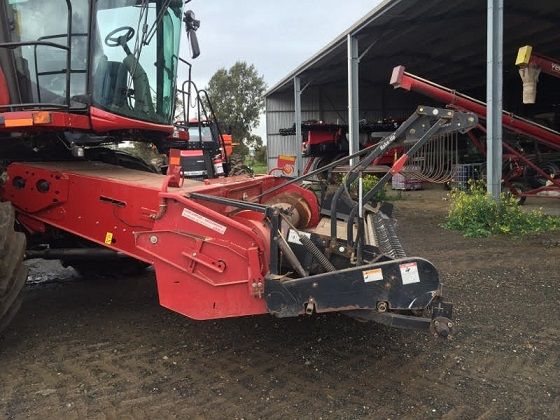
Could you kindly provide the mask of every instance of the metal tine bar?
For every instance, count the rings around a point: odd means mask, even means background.
[[[453,171],[458,162],[458,137],[457,133],[446,133],[435,137],[431,140],[417,152],[411,160],[411,164],[408,164],[403,172],[420,180],[435,183],[444,183],[453,180]]]
[[[453,155],[453,142],[454,136],[451,134],[447,134],[444,139],[443,149],[440,158],[440,169],[436,178],[435,176],[432,182],[437,183],[442,183],[446,182],[450,178]]]
[[[331,217],[337,214],[336,207],[339,200],[343,192],[349,197],[348,187],[360,176],[360,173],[366,168],[379,156],[387,150],[389,146],[401,138],[420,116],[417,112],[412,115],[392,134],[381,141],[369,155],[368,155],[353,168],[349,171],[342,184],[338,189],[333,196],[331,207]],[[337,223],[331,223],[331,246],[335,246],[337,238]],[[380,184],[385,177],[382,177],[376,186]],[[355,215],[356,206],[355,205],[352,211]],[[363,197],[363,202],[370,201],[364,197]],[[387,182],[386,178],[382,185]],[[351,228],[353,230],[353,220]],[[366,196],[370,193],[368,192]]]
[[[444,170],[445,153],[447,149],[446,145],[447,139],[447,135],[439,136],[437,140],[437,151],[434,157],[435,162],[436,161],[434,174],[432,176],[433,181],[431,182],[437,183],[441,176]]]
[[[446,120],[442,118],[437,120],[419,140],[411,147],[410,152],[412,155],[422,148],[429,139],[445,124]],[[376,185],[363,196],[363,202],[366,203],[370,201],[385,185],[393,176],[391,171],[389,171],[378,181]],[[350,213],[347,224],[348,244],[349,247],[354,247],[353,234],[353,229],[358,208],[358,205],[354,205]],[[336,243],[336,223],[331,223],[331,245]],[[336,193],[331,208],[331,214],[336,214],[336,201],[335,203]],[[337,191],[341,191],[342,187]]]

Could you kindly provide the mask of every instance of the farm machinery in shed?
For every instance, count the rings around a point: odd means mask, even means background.
[[[412,154],[435,136],[452,132],[467,132],[477,125],[477,117],[471,113],[421,106],[394,132],[376,144],[318,170],[356,160],[331,198],[331,217],[322,219],[316,194],[300,185],[317,171],[293,180],[270,176],[221,178],[202,181],[185,180],[170,137],[172,133],[181,19],[185,22],[194,57],[199,54],[196,31],[200,25],[191,11],[184,12],[182,1],[113,0],[6,0],[0,8],[0,154],[3,163],[0,214],[0,328],[4,328],[17,312],[26,275],[24,257],[63,259],[70,265],[97,270],[104,266],[118,272],[126,265],[154,265],[160,305],[194,319],[203,320],[270,313],[279,317],[335,312],[396,327],[423,329],[445,338],[453,330],[452,305],[444,301],[437,269],[425,259],[407,256],[396,236],[388,206],[374,202],[375,194],[405,163],[409,155],[404,154],[374,188],[351,201],[346,223],[339,222],[339,205],[353,183],[358,182],[364,169],[390,147],[407,144]],[[133,157],[117,162],[91,158],[100,147],[129,140],[144,141],[171,152],[167,176],[145,170]],[[66,30],[60,33],[60,18],[66,17]]]
[[[518,197],[522,204],[528,197],[545,197],[560,198],[560,132],[531,120],[520,117],[504,110],[502,121],[506,134],[502,143],[504,150],[504,171],[502,181],[505,188]],[[448,105],[448,108],[462,111],[473,112],[483,121],[486,116],[486,103],[449,88],[442,86],[413,74],[406,72],[405,66],[396,66],[393,71],[390,82],[393,87],[422,94]],[[483,124],[479,124],[475,130],[471,130],[467,134],[472,143],[482,155],[486,154],[485,143],[481,140],[486,134],[486,130]],[[536,94],[536,85],[531,87],[531,93],[523,93],[526,100]],[[522,74],[527,70],[521,69]],[[526,89],[529,83],[525,83]]]
[[[302,123],[302,156],[309,159],[304,172],[320,168],[349,153],[348,124],[330,123],[322,121],[307,121]],[[360,121],[360,147],[364,148],[377,143],[396,129],[403,121],[398,122],[390,118],[374,123]],[[370,172],[381,173],[386,173],[397,157],[403,153],[403,147],[398,148],[392,148],[388,150],[374,161],[369,169]],[[283,136],[292,136],[296,134],[295,124],[289,128],[280,129],[279,134]]]

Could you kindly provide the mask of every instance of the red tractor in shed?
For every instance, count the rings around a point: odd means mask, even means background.
[[[349,151],[348,130],[348,124],[330,123],[322,121],[304,121],[301,128],[302,136],[302,156],[309,159],[305,171],[320,168],[334,161],[342,156],[347,155]],[[377,143],[396,129],[402,121],[397,122],[390,117],[374,123],[360,121],[360,147],[365,148]],[[404,152],[403,146],[389,149],[372,163],[369,172],[380,174],[386,173],[391,166]],[[296,132],[295,123],[292,127],[280,130],[280,136],[294,136]]]
[[[453,328],[452,305],[443,301],[442,288],[435,266],[421,258],[406,256],[394,232],[389,207],[375,202],[375,194],[406,161],[406,153],[371,191],[361,193],[343,224],[338,219],[338,204],[367,167],[390,147],[413,141],[412,153],[439,133],[470,130],[478,121],[473,114],[422,106],[393,133],[375,145],[331,165],[362,157],[331,197],[331,218],[321,218],[317,194],[299,185],[315,172],[290,180],[272,176],[220,178],[202,181],[184,180],[170,137],[173,127],[180,33],[184,21],[194,58],[200,54],[196,34],[200,24],[180,0],[4,0],[0,6],[0,155],[2,162],[0,218],[0,328],[4,328],[17,311],[26,277],[24,258],[56,258],[83,271],[109,269],[117,272],[154,265],[160,305],[194,319],[203,320],[270,313],[279,317],[335,312],[396,327],[431,330],[435,335],[448,336]],[[162,153],[170,149],[170,165],[166,175],[152,172],[137,158],[119,153],[107,146],[131,140],[154,144]]]

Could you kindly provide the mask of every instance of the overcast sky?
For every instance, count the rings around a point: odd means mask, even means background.
[[[238,61],[245,61],[254,65],[270,87],[340,34],[377,5],[381,0],[284,0],[280,1],[264,0],[194,0],[188,5],[202,22],[198,33],[199,41],[202,52],[201,56],[193,62],[193,78],[199,87],[205,87],[215,71],[222,67],[228,68]],[[261,126],[256,133],[264,137],[264,130]]]

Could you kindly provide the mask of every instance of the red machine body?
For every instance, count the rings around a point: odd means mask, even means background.
[[[322,122],[309,121],[302,124],[302,156],[310,158],[303,173],[307,173],[311,170],[322,167],[339,158],[348,154],[349,148],[347,136],[348,132],[348,125],[334,124]],[[360,143],[362,149],[374,145],[397,128],[400,124],[392,119],[388,119],[379,122],[361,125],[360,129],[361,137]],[[385,174],[394,162],[403,154],[405,149],[399,145],[387,150],[373,162],[367,172]],[[281,129],[280,134],[284,136],[291,136],[295,134],[295,127],[288,129]]]
[[[10,99],[7,82],[4,73],[0,67],[0,106],[2,105],[6,105],[10,103]]]
[[[20,211],[17,219],[30,231],[43,232],[52,227],[73,233],[109,248],[154,265],[161,305],[194,319],[209,319],[265,313],[265,302],[260,298],[264,289],[264,277],[268,271],[270,231],[262,215],[251,211],[241,211],[221,204],[203,203],[188,197],[192,192],[238,200],[246,200],[278,185],[282,179],[267,176],[258,178],[237,177],[203,182],[184,181],[182,187],[168,187],[171,177],[120,168],[97,162],[52,163],[13,163],[8,170],[9,183],[4,187],[3,196],[11,201]],[[315,194],[295,186],[288,186],[272,194],[261,197],[258,202],[264,203],[287,194],[303,199],[308,206],[311,216],[306,225],[318,224],[319,211]]]
[[[311,154],[314,149],[321,145],[325,146],[332,145],[333,147],[342,141],[343,135],[341,130],[331,131],[333,130],[323,130],[320,128],[308,131],[305,139],[302,145],[303,154],[307,155]]]
[[[308,156],[322,153],[320,152],[310,152],[313,150],[322,149],[326,152],[330,150],[335,151],[341,148],[336,146],[342,141],[340,132],[334,132],[326,130],[325,131],[317,130],[312,130],[307,133],[306,141],[304,141],[302,145],[303,149],[303,155]],[[404,148],[400,147],[390,149],[374,161],[372,165],[383,165],[390,166],[393,164],[397,157],[403,155]]]
[[[89,115],[74,114],[58,111],[20,111],[0,113],[0,131],[12,132],[16,128],[26,129],[24,130],[29,133],[36,132],[45,132],[49,129],[58,130],[64,129],[98,133],[105,133],[117,130],[142,130],[172,135],[173,131],[173,127],[169,125],[157,124],[125,117],[93,107],[91,107]]]

